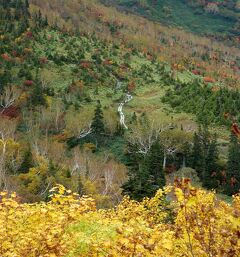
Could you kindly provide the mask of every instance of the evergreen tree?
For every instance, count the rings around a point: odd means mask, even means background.
[[[209,189],[216,188],[219,186],[219,167],[217,163],[218,159],[217,139],[215,134],[212,140],[209,131],[207,125],[202,126],[204,127],[200,127],[198,133],[195,133],[194,138],[193,148],[192,150],[190,166],[196,170],[200,179],[202,180],[204,186]]]
[[[11,2],[10,0],[5,0],[1,1],[1,4],[4,10],[5,9],[10,8]]]
[[[131,124],[136,124],[137,122],[137,116],[135,112],[134,112],[131,118],[130,123]]]
[[[94,134],[98,136],[103,135],[105,132],[104,120],[103,115],[102,107],[100,102],[99,99],[96,107],[95,112],[95,113],[91,127]]]
[[[116,136],[123,136],[125,132],[125,130],[123,126],[118,122],[117,123],[116,130],[114,134]]]
[[[150,150],[147,156],[146,157],[146,164],[150,178],[151,184],[151,195],[148,196],[153,196],[157,189],[162,188],[164,185],[165,187],[166,181],[165,176],[163,170],[163,166],[164,152],[159,140],[156,140],[154,144],[152,145]]]
[[[129,177],[128,181],[122,186],[123,192],[125,194],[129,195],[132,199],[137,200],[141,200],[145,197],[151,195],[151,182],[150,177],[148,173],[147,166],[145,165],[141,162],[136,162],[138,165],[137,169],[134,169],[135,164],[132,168],[129,169],[129,174],[128,172]]]
[[[231,134],[229,151],[227,167],[226,178],[227,182],[225,186],[224,191],[226,194],[230,195],[237,194],[235,193],[239,192],[240,186],[240,145],[238,141],[238,138],[233,133]]]
[[[28,173],[29,169],[33,167],[34,167],[34,162],[32,153],[30,148],[28,148],[25,152],[23,158],[23,160],[18,170],[18,172],[23,173]]]
[[[207,159],[210,143],[209,139],[210,137],[210,133],[209,133],[207,125],[202,126],[204,127],[199,127],[199,129],[198,133],[195,133],[194,136],[193,148],[192,152],[191,163],[191,167],[195,169],[197,171],[198,175],[202,180],[203,178],[207,168]]]
[[[29,7],[30,7],[29,2],[28,0],[25,0],[25,2],[23,10],[24,17],[30,18],[31,14],[30,16]]]
[[[203,179],[203,186],[209,189],[216,188],[219,186],[218,179],[219,168],[217,163],[218,159],[218,155],[217,142],[216,135],[215,133],[214,137],[209,146],[208,151],[206,158],[206,167],[203,176],[202,181]]]
[[[144,156],[138,153],[136,145],[132,144],[128,144],[128,151],[127,160],[128,160],[127,164],[129,171],[128,170],[129,179],[123,186],[123,192],[129,195],[132,199],[139,200],[143,199],[145,197],[151,197],[155,194],[158,189],[163,187],[166,183],[164,174],[163,169],[163,150],[158,139],[152,146],[148,154]]]
[[[49,24],[48,23],[48,19],[46,15],[42,22],[43,26],[43,27],[47,27]]]
[[[140,181],[138,180],[141,180],[139,172],[141,163],[142,163],[142,156],[139,154],[138,153],[137,147],[136,145],[129,142],[128,142],[126,155],[126,164],[128,168],[128,181],[122,186],[123,192],[123,193],[128,195],[132,198],[135,199],[139,199],[139,189],[138,191]]]
[[[46,103],[46,101],[44,95],[43,89],[41,85],[41,82],[40,77],[38,71],[36,74],[35,82],[34,80],[34,85],[31,96],[31,102],[32,106],[45,105]]]
[[[195,169],[197,172],[200,178],[203,170],[204,154],[203,149],[201,142],[201,140],[199,134],[195,133],[194,136],[193,143],[193,147],[191,157],[191,167]]]
[[[21,0],[16,0],[15,3],[15,7],[14,5],[15,9],[15,18],[14,16],[15,20],[20,20],[22,17],[22,12],[23,4]]]
[[[29,1],[27,0],[25,0],[25,6],[28,10],[29,8]]]
[[[139,118],[139,123],[144,126],[148,126],[149,124],[149,120],[147,115],[146,112],[143,112]]]

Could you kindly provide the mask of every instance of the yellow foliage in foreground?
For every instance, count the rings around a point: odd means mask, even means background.
[[[127,257],[132,256],[140,257],[157,256],[197,256],[201,257],[208,256],[240,256],[240,197],[235,195],[232,206],[217,200],[214,193],[210,193],[200,189],[193,188],[186,183],[180,183],[174,189],[176,201],[170,203],[165,199],[172,189],[159,190],[153,199],[144,199],[141,203],[124,198],[121,204],[114,209],[108,210],[97,210],[93,199],[86,197],[79,197],[61,186],[57,186],[52,191],[51,201],[46,203],[26,204],[19,204],[15,194],[8,195],[4,191],[0,197],[0,256],[19,257],[25,257],[39,256],[43,257],[66,256],[72,257],[109,256]]]

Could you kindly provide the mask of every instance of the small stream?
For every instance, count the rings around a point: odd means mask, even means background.
[[[126,95],[124,100],[122,100],[124,101],[120,103],[118,108],[118,112],[120,115],[120,123],[125,129],[129,129],[128,128],[125,122],[125,116],[123,110],[124,105],[131,101],[133,98],[133,96],[128,92]]]

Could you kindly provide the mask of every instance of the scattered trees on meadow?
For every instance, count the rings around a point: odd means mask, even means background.
[[[29,23],[22,17],[22,13],[28,17],[27,11],[28,1],[16,1],[19,5],[14,7],[14,1],[1,1],[7,9],[0,9],[0,32],[5,31],[0,37],[0,51],[1,57],[0,82],[0,189],[14,188],[23,197],[23,201],[37,201],[46,199],[48,190],[56,183],[60,183],[75,191],[94,195],[98,200],[99,205],[106,206],[117,203],[121,198],[121,185],[124,184],[123,191],[138,200],[146,196],[153,196],[157,189],[163,187],[166,183],[167,172],[190,166],[195,169],[204,186],[211,188],[224,187],[217,162],[218,158],[217,141],[207,130],[201,130],[196,133],[192,142],[192,134],[178,128],[171,124],[159,124],[150,121],[145,113],[139,119],[135,113],[132,117],[128,133],[120,128],[117,113],[106,104],[102,106],[99,100],[94,110],[90,107],[100,94],[99,85],[108,86],[116,81],[116,77],[120,76],[129,91],[134,91],[139,81],[154,81],[153,69],[155,74],[162,73],[163,79],[158,83],[174,82],[170,71],[164,72],[165,67],[155,63],[156,59],[150,48],[140,52],[131,44],[113,44],[110,36],[109,41],[103,42],[87,35],[78,38],[65,29],[60,30],[55,26],[48,30],[43,30],[48,22],[40,12],[36,12]],[[209,110],[211,111],[208,116],[209,120],[216,116],[219,122],[224,110],[231,112],[238,106],[239,94],[229,91],[221,90],[211,97],[212,90],[199,86],[195,93],[184,82],[176,85],[177,98],[170,93],[166,96],[172,99],[172,105],[188,104],[188,108],[192,110],[192,100],[199,110],[197,114],[200,122]],[[226,194],[236,193],[239,187],[238,166],[234,157],[238,152],[238,141],[232,139],[229,152],[229,161],[226,173]],[[69,64],[72,83],[65,87],[53,84],[52,73],[47,68],[54,66],[58,72],[65,69],[64,64]],[[150,64],[135,68],[128,65],[132,55],[150,60]],[[111,33],[116,33],[128,24],[123,18],[122,25],[113,22]],[[118,161],[121,157],[128,167],[129,180],[127,181],[126,166]],[[91,61],[85,60],[85,52],[91,53]],[[203,95],[205,100],[205,106],[198,97]],[[107,98],[113,98],[113,93],[107,92]],[[121,155],[126,144],[126,156]],[[15,113],[9,116],[9,109]],[[174,65],[180,70],[184,67]],[[21,9],[12,12],[16,7]],[[228,102],[233,97],[233,103]],[[176,45],[176,39],[172,43]]]

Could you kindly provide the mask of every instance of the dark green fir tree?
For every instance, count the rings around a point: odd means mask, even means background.
[[[92,131],[92,137],[97,148],[103,145],[105,141],[105,134],[104,118],[101,104],[99,100],[98,99],[97,105],[96,107],[94,116],[91,127]]]
[[[24,152],[24,153],[22,162],[18,170],[19,173],[28,173],[29,169],[34,167],[34,162],[32,153],[30,147]]]
[[[204,169],[203,165],[204,161],[204,153],[202,144],[201,139],[199,135],[200,134],[195,133],[194,135],[193,142],[193,147],[191,157],[191,164],[190,166],[196,170],[198,174],[198,175],[200,178]]]
[[[219,167],[217,162],[218,160],[218,159],[217,139],[215,134],[214,137],[211,141],[209,145],[209,146],[206,158],[206,165],[202,180],[203,182],[203,186],[209,189],[217,188],[219,185],[219,180],[218,182],[219,174]]]
[[[102,108],[100,101],[98,99],[97,105],[95,111],[95,113],[91,127],[94,134],[98,136],[103,135],[105,132],[104,120]]]
[[[40,76],[38,71],[36,74],[36,77],[34,81],[34,85],[31,96],[31,103],[33,107],[40,105],[46,105],[46,101],[44,95],[43,89],[41,83],[41,81]]]
[[[203,179],[205,173],[207,168],[207,160],[210,144],[210,134],[208,128],[208,127],[205,123],[205,125],[199,127],[199,129],[198,133],[195,133],[194,136],[193,144],[192,157],[191,159],[192,163],[191,167],[195,169],[197,171],[199,178]]]
[[[145,162],[147,167],[151,184],[151,188],[150,195],[147,196],[153,196],[158,189],[164,187],[166,183],[165,175],[163,170],[163,166],[164,152],[159,140],[156,140],[154,144],[152,145],[148,154],[147,154]]]
[[[143,179],[140,172],[142,163],[143,161],[143,156],[138,153],[138,150],[137,145],[132,143],[128,142],[127,146],[127,150],[125,155],[126,159],[126,164],[128,168],[128,181],[122,186],[123,192],[124,194],[129,195],[132,199],[139,200],[141,199],[140,193],[141,187],[141,182]]]
[[[145,197],[151,197],[155,194],[158,189],[163,187],[166,183],[164,174],[163,169],[163,150],[158,140],[152,145],[152,146],[148,153],[144,156],[138,153],[137,145],[131,144],[128,145],[127,163],[129,180],[123,185],[123,192],[131,197],[132,199],[139,200],[143,199]]]
[[[138,119],[136,113],[134,112],[131,118],[130,123],[131,124],[137,124]]]
[[[227,183],[224,187],[224,192],[229,195],[232,195],[238,193],[240,189],[240,145],[238,141],[238,139],[236,135],[232,133],[230,138],[230,142],[228,158],[226,176]]]

